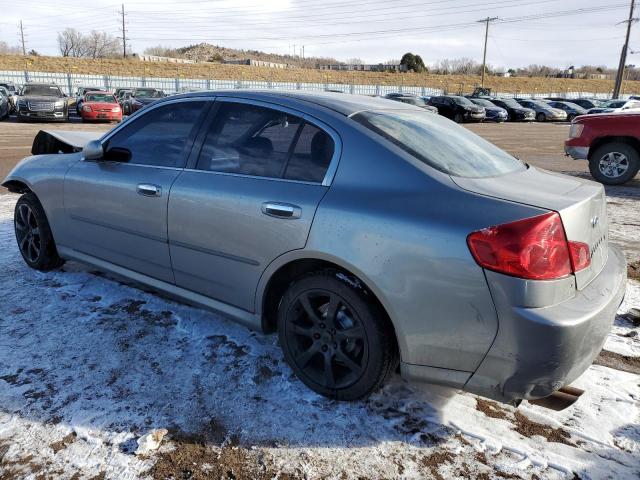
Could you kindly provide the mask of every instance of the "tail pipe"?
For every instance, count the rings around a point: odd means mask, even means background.
[[[565,386],[546,397],[535,400],[529,400],[529,403],[535,405],[557,411],[563,410],[574,404],[584,392],[584,390],[569,386]]]

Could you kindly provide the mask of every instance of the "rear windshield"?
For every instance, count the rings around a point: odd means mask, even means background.
[[[445,173],[460,177],[477,178],[495,176],[527,169],[524,163],[468,130],[443,117],[424,112],[404,111],[364,111],[350,117],[404,150],[417,159]]]
[[[164,95],[162,91],[153,89],[139,89],[135,90],[135,97],[146,98],[160,98],[164,97]]]
[[[22,95],[25,96],[43,96],[62,97],[63,95],[59,88],[57,86],[41,85],[26,85],[23,90]]]

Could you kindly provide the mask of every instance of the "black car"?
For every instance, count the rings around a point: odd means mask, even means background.
[[[523,107],[513,99],[509,98],[493,98],[489,100],[494,104],[506,110],[508,114],[508,121],[535,121],[535,111],[531,109]]]
[[[426,110],[432,113],[438,113],[438,109],[435,107],[427,104],[427,103],[423,98],[416,95],[409,94],[403,93],[391,93],[384,96],[387,99],[409,104],[417,106]]]
[[[485,108],[475,104],[465,97],[461,96],[434,96],[429,99],[429,104],[437,108],[439,114],[453,120],[458,123],[467,122],[482,122],[486,116]]]
[[[551,107],[563,110],[567,113],[567,120],[572,121],[576,116],[587,114],[587,109],[586,109],[579,105],[569,101],[548,101],[548,103]]]
[[[59,121],[64,122],[68,121],[68,98],[55,83],[27,83],[23,87],[17,101],[17,121],[31,120],[48,121]]]
[[[501,123],[506,121],[508,117],[508,113],[505,109],[494,104],[489,100],[484,98],[474,97],[467,97],[475,104],[485,108],[486,116],[485,121],[492,121],[497,123]]]
[[[148,105],[166,96],[166,94],[161,90],[154,88],[133,88],[131,90],[130,97],[123,100],[122,106],[123,114],[126,115],[130,115]]]
[[[18,95],[18,89],[16,85],[12,82],[0,82],[0,86],[6,89],[8,94],[7,96],[10,113],[14,112],[16,108],[17,99]]]
[[[604,101],[598,99],[582,98],[576,99],[564,99],[578,105],[587,110],[600,107],[604,104]]]

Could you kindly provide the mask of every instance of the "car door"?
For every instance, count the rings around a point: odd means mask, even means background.
[[[203,100],[183,101],[165,103],[150,109],[124,125],[103,141],[104,158],[97,160],[83,160],[75,164],[66,174],[64,188],[64,206],[70,234],[63,243],[80,252],[167,282],[173,282],[167,235],[167,207],[171,186],[184,168],[198,128],[202,123],[207,107],[212,103]]]
[[[327,126],[298,112],[273,105],[239,99],[224,98],[217,101],[211,122],[201,133],[187,168],[174,184],[169,202],[168,219],[170,252],[177,285],[231,305],[254,312],[254,298],[259,278],[270,262],[287,251],[304,248],[317,206],[326,192],[340,152],[338,136]]]

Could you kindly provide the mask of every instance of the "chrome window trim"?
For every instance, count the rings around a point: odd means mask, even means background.
[[[192,172],[216,175],[227,176],[256,179],[262,180],[283,182],[290,183],[294,183],[317,186],[330,186],[323,183],[315,182],[281,178],[252,175],[242,174],[230,172],[222,172],[207,170],[202,170],[189,168],[185,168],[184,171],[187,172]]]
[[[229,95],[215,97],[215,102],[228,103],[238,103],[273,109],[285,112],[300,118],[328,134],[332,139],[334,143],[334,152],[322,182],[315,182],[253,175],[239,174],[228,172],[219,172],[206,170],[190,169],[185,169],[185,171],[193,171],[236,176],[240,177],[266,179],[276,181],[280,181],[298,183],[310,185],[321,185],[326,187],[330,186],[335,176],[341,156],[342,150],[342,141],[340,136],[333,128],[322,121],[304,112],[273,102],[251,99]]]

